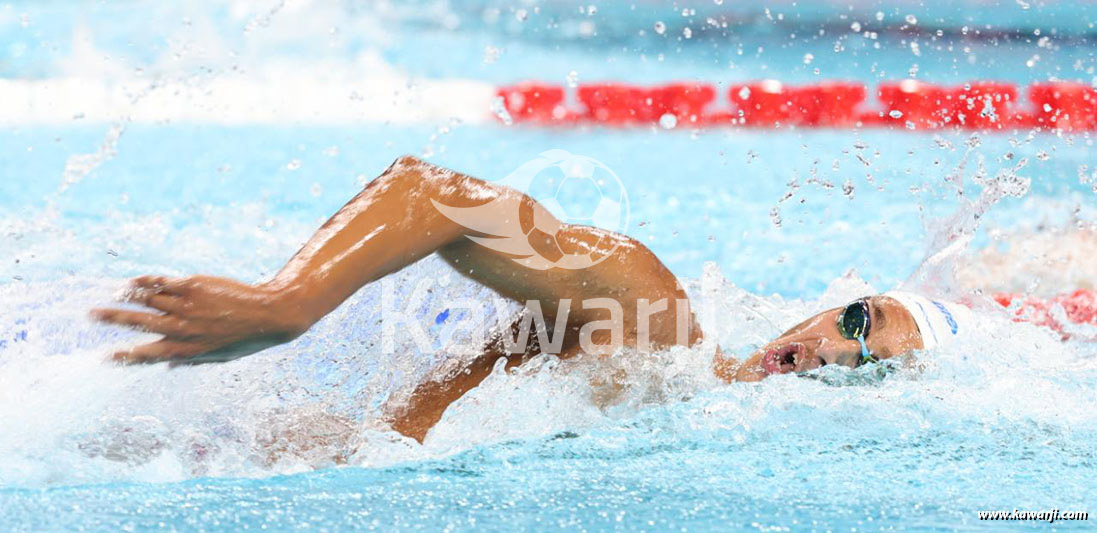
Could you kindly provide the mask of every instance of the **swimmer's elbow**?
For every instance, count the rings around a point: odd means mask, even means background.
[[[445,188],[458,188],[463,178],[467,180],[468,178],[447,168],[436,165],[412,155],[403,155],[396,158],[377,180],[370,183],[367,188],[379,182],[390,185],[395,184],[404,189],[419,189],[424,187]]]
[[[396,158],[390,166],[389,169],[395,169],[415,167],[430,164],[413,155],[405,154]]]
[[[388,183],[410,179],[421,173],[423,166],[430,165],[415,156],[409,155],[402,155],[393,161],[378,178],[366,185],[366,189],[372,187],[379,183]]]

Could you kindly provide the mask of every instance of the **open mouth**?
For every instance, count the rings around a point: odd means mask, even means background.
[[[790,344],[781,347],[772,349],[766,352],[761,362],[763,368],[767,374],[782,374],[794,371],[796,366],[796,356],[801,350],[800,344]]]

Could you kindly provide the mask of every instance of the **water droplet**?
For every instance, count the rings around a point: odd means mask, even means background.
[[[298,170],[301,166],[301,161],[298,159],[294,159],[287,163],[285,168],[290,171],[294,171]]]
[[[916,17],[912,14],[908,14],[905,18],[906,23],[912,25],[916,25],[918,21]]]
[[[738,95],[741,100],[748,100],[751,95],[751,91],[749,87],[744,86],[738,91]]]
[[[807,53],[803,56],[803,60],[804,64],[811,64],[811,63],[814,59],[814,55],[811,53]]]
[[[677,117],[671,113],[667,113],[662,115],[659,119],[659,124],[662,128],[667,129],[672,129],[676,127],[677,123]]]
[[[887,114],[892,118],[897,119],[901,118],[903,115],[902,111],[896,110],[892,110]]]
[[[483,62],[486,64],[491,64],[497,61],[502,51],[502,49],[489,45],[484,48]]]
[[[687,27],[683,29],[683,35],[685,39],[690,39],[692,36],[692,32],[691,28]]]
[[[322,192],[322,186],[318,183],[313,183],[310,188],[310,193],[313,197],[317,197],[321,196]]]
[[[875,15],[876,20],[879,21],[883,21],[884,17],[884,13],[882,11],[878,11]]]
[[[859,22],[855,21],[851,24],[850,28],[851,30],[852,31],[856,33],[860,33],[862,28],[862,26]]]
[[[656,33],[661,35],[665,33],[666,29],[666,24],[661,21],[656,21],[654,24],[654,30]]]
[[[1036,153],[1036,158],[1041,161],[1046,161],[1050,159],[1050,158],[1049,154],[1045,151],[1041,150]]]
[[[515,13],[515,17],[518,21],[523,22],[527,20],[528,16],[528,11],[525,9],[518,9]]]
[[[574,88],[578,86],[579,78],[579,73],[575,70],[570,70],[565,79],[567,86],[571,88]]]

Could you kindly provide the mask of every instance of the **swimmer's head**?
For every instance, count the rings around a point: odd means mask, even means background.
[[[867,362],[892,358],[922,349],[929,349],[954,339],[969,320],[970,311],[961,306],[932,300],[913,294],[901,292],[890,292],[885,294],[858,299],[842,307],[826,310],[797,325],[766,345],[736,368],[717,360],[716,373],[727,381],[757,381],[769,375],[809,371],[831,363],[855,368]]]

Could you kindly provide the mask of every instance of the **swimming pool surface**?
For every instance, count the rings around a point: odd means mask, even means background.
[[[562,149],[596,158],[614,171],[629,194],[631,234],[655,251],[707,310],[702,323],[726,352],[745,354],[815,311],[905,282],[939,291],[1001,290],[1066,291],[1078,280],[1065,268],[1016,281],[986,276],[981,287],[918,269],[939,236],[979,217],[971,248],[943,259],[948,266],[968,265],[981,249],[1006,246],[1040,231],[1068,231],[1097,220],[1092,139],[1089,134],[805,130],[538,128],[445,118],[410,121],[227,123],[187,121],[2,120],[0,126],[0,523],[12,531],[315,529],[843,530],[980,528],[977,510],[1097,510],[1097,353],[1089,342],[1063,343],[1047,331],[986,312],[980,332],[960,345],[923,356],[924,368],[887,374],[829,368],[816,380],[781,375],[756,384],[720,385],[710,372],[711,352],[684,349],[598,361],[540,361],[512,375],[497,373],[451,408],[422,446],[403,439],[379,423],[387,400],[426,376],[445,356],[403,343],[393,356],[378,349],[381,287],[369,286],[293,343],[227,365],[121,368],[101,363],[105,354],[142,336],[88,322],[87,309],[107,302],[134,275],[206,273],[252,281],[271,275],[327,217],[398,156],[407,152],[485,179],[498,179],[545,150]],[[918,56],[911,52],[912,32],[885,25],[910,13],[905,3],[871,4],[844,13],[825,2],[777,2],[766,11],[727,7],[745,22],[732,34],[655,41],[654,21],[677,33],[721,12],[720,2],[695,2],[676,7],[598,5],[594,15],[564,3],[484,2],[375,5],[273,2],[270,8],[205,1],[186,8],[80,3],[0,2],[0,76],[17,81],[140,75],[195,83],[284,69],[315,77],[320,72],[361,69],[367,55],[415,83],[461,78],[502,84],[533,77],[563,84],[573,69],[581,79],[738,81],[770,76],[793,82],[838,78],[873,83],[910,75],[945,84],[986,77],[1024,84],[1053,77],[1091,82],[1094,64],[1090,4],[1022,7],[1007,2],[983,15],[978,2],[911,11],[925,27]],[[319,448],[272,461],[257,444],[269,427],[320,420],[325,412],[352,418],[361,426],[348,466],[332,466]],[[415,282],[430,278],[435,290],[416,312],[430,321],[450,298],[489,296],[430,257],[396,276],[397,306],[407,305]],[[594,400],[591,382],[624,375],[624,395],[609,403]],[[845,35],[853,21],[872,25],[881,12],[879,36]],[[1001,30],[978,38],[953,27],[987,25]],[[451,343],[462,336],[440,321],[429,327]],[[115,70],[70,60],[106,55]],[[1054,528],[1085,528],[1088,522],[1056,522]],[[80,42],[104,53],[79,55]]]

